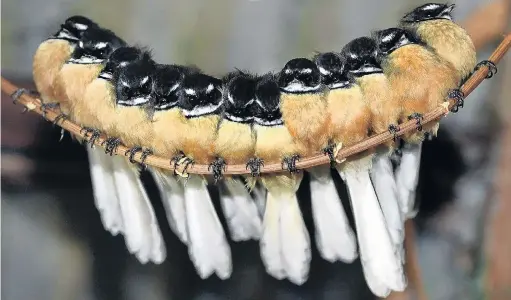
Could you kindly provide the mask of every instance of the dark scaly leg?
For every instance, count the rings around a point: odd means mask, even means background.
[[[486,77],[486,79],[490,79],[491,78],[496,74],[498,69],[497,70],[496,64],[488,60],[484,60],[480,62],[479,62],[474,69],[474,72],[478,70],[483,66],[489,67],[488,68],[488,73]]]
[[[126,157],[129,153],[129,161],[132,163],[136,163],[136,161],[134,159],[134,155],[139,152],[143,151],[143,148],[139,146],[136,146],[132,148],[125,151],[125,155]]]
[[[329,157],[331,167],[334,167],[335,165],[335,155],[334,150],[336,146],[336,144],[334,143],[328,143],[330,144],[323,149],[322,148],[323,153]]]
[[[213,172],[213,176],[215,181],[215,183],[220,179],[223,177],[223,172],[225,172],[226,168],[226,163],[224,159],[220,157],[217,157],[210,165],[209,163],[208,170],[209,170]]]
[[[400,131],[400,127],[397,125],[391,124],[390,126],[389,124],[388,130],[393,136],[393,140],[395,143],[398,139],[397,133]]]
[[[455,113],[459,111],[459,108],[463,108],[464,104],[464,96],[463,92],[459,89],[453,89],[455,90],[450,90],[448,94],[448,97],[456,100],[456,102],[454,106],[452,107],[451,112]]]
[[[62,113],[58,114],[60,115],[57,115],[53,121],[53,124],[58,124],[59,122],[63,122],[64,120],[68,120],[69,118],[66,114]]]
[[[13,99],[13,103],[16,104],[20,96],[25,93],[30,95],[32,96],[36,96],[39,94],[35,91],[30,90],[23,88],[19,88],[13,93],[9,96]]]
[[[54,109],[59,108],[59,111],[61,111],[60,107],[60,103],[56,102],[53,102],[49,103],[42,103],[41,106],[42,115],[45,119],[46,117],[47,109]]]
[[[255,177],[260,176],[260,170],[263,165],[264,167],[264,160],[259,158],[252,158],[247,162],[246,167],[247,170],[251,169],[250,170],[252,177]]]
[[[110,155],[111,156],[116,152],[118,147],[121,143],[121,142],[120,138],[112,137],[110,137],[103,141],[101,145],[106,145],[105,148],[105,153]]]
[[[281,165],[282,165],[282,169],[286,169],[291,173],[298,173],[301,171],[297,169],[296,168],[296,163],[300,158],[300,156],[298,155],[293,155],[290,157],[285,157],[282,162]]]
[[[414,113],[409,116],[408,115],[408,120],[410,120],[415,119],[416,121],[417,129],[418,131],[422,131],[423,128],[421,122],[423,118],[423,115],[419,113]]]
[[[177,174],[175,171],[177,168],[180,160],[184,158],[185,158],[185,154],[182,152],[180,152],[180,153],[173,157],[172,158],[170,162],[171,166],[173,166],[174,170],[174,175],[178,175]]]
[[[91,145],[91,149],[92,148],[97,140],[100,136],[100,134],[101,134],[99,130],[89,127],[84,127],[80,130],[80,134],[84,134],[82,135],[87,138],[89,135],[90,133],[90,138],[85,144],[89,143]]]
[[[142,151],[141,160],[141,164],[144,170],[148,169],[147,168],[147,164],[146,166],[145,161],[148,156],[153,154],[153,151],[151,149],[147,148]]]

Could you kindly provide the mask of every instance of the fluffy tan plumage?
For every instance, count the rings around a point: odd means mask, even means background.
[[[41,94],[42,101],[46,103],[54,101],[57,99],[54,92],[54,84],[58,74],[65,63],[70,57],[75,47],[69,42],[65,40],[54,39],[50,39],[40,44],[33,58],[33,78],[37,89]],[[66,112],[68,111],[67,106],[61,104],[61,109]]]

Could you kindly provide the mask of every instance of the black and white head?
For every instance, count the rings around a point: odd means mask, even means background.
[[[83,16],[77,16],[73,16],[65,20],[65,21],[61,26],[60,30],[50,38],[56,39],[60,39],[67,40],[71,42],[78,42],[81,38],[85,32],[91,28],[100,28],[97,24],[91,20]]]
[[[153,92],[152,99],[154,102],[154,109],[158,111],[168,110],[177,107],[181,89],[184,78],[188,75],[198,71],[183,66],[173,65],[157,65],[154,75],[152,91]]]
[[[286,64],[279,74],[279,86],[285,93],[313,93],[319,91],[321,88],[321,76],[318,67],[310,60],[306,58],[295,58],[286,63]]]
[[[345,67],[354,77],[361,77],[366,75],[383,73],[381,66],[377,60],[377,51],[374,39],[367,37],[361,37],[351,41],[342,49],[341,54],[345,61]]]
[[[214,77],[201,73],[194,73],[186,76],[185,75],[179,95],[178,107],[182,110],[183,115],[188,118],[199,117],[219,113],[222,105],[222,81]]]
[[[346,70],[345,66],[345,62],[344,58],[337,53],[331,52],[321,53],[314,57],[314,61],[318,68],[320,72],[321,76],[321,83],[326,86],[331,90],[341,88],[346,88],[350,86],[353,82],[352,78]]]
[[[253,121],[252,105],[255,101],[257,80],[255,76],[238,71],[232,73],[227,75],[228,80],[225,84],[223,98],[224,117],[231,121],[241,123],[249,123]]]
[[[254,123],[263,126],[277,126],[283,124],[282,116],[280,108],[281,91],[276,76],[273,74],[267,74],[262,76],[257,83],[255,93],[255,101],[252,106],[252,114],[254,118]]]
[[[120,68],[127,66],[128,64],[144,60],[152,63],[152,57],[151,52],[142,48],[129,46],[131,47],[122,47],[118,48],[111,53],[106,62],[105,66],[99,75],[99,77],[103,79],[108,80],[112,79],[114,73]]]
[[[402,23],[413,23],[431,20],[439,19],[443,19],[452,20],[452,12],[455,6],[455,4],[428,3],[418,7],[404,16],[401,20]]]
[[[377,47],[377,55],[379,59],[384,57],[390,54],[394,51],[398,49],[407,45],[417,44],[421,44],[421,43],[417,36],[409,30],[401,28],[389,28],[383,30],[377,31],[373,33],[373,37],[376,43]]]
[[[126,42],[119,38],[110,30],[99,28],[91,28],[84,32],[84,33],[69,61],[70,63],[85,64],[98,64],[104,62],[115,49],[126,46]]]
[[[150,104],[153,84],[153,78],[156,68],[155,64],[151,61],[142,61],[144,60],[131,63],[122,68],[118,69],[114,74],[113,81],[115,87],[116,101],[118,105],[127,106],[142,106],[148,104]]]

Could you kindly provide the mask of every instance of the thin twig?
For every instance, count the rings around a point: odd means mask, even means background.
[[[336,157],[340,160],[352,155],[374,147],[378,145],[393,139],[395,135],[388,132],[386,132],[369,137],[363,141],[352,146],[341,149]],[[489,71],[488,67],[483,66],[470,77],[461,88],[462,91],[466,97],[484,80]],[[316,166],[330,163],[329,158],[323,154],[319,154],[314,156],[302,159],[295,164],[298,169],[304,169]],[[507,34],[502,42],[488,59],[496,65],[511,47],[511,34]],[[174,170],[174,166],[170,164],[170,158],[159,157],[152,155],[145,158],[145,164],[156,167],[169,170]],[[30,110],[42,115],[40,100],[24,94],[17,101],[26,107]],[[445,107],[439,107],[429,113],[425,114],[421,124],[426,124],[432,121],[437,120],[445,116]],[[250,174],[245,165],[227,165],[224,175],[231,175]],[[79,135],[82,128],[78,125],[68,120],[64,120],[58,125],[75,135]],[[261,167],[261,173],[269,173],[284,172],[280,162],[276,162],[271,164],[266,164]],[[416,121],[413,120],[400,124],[400,129],[396,134],[398,137],[408,132],[416,130]],[[194,174],[212,174],[211,170],[208,170],[208,165],[197,165],[189,166],[187,172]],[[19,88],[2,77],[1,86],[2,91],[9,95],[15,92]],[[46,113],[46,117],[49,121],[53,121],[59,114],[55,111],[47,108]],[[121,144],[115,153],[124,153],[129,149]],[[107,137],[103,135],[95,143],[98,147]],[[134,157],[134,161],[141,162],[141,153],[137,153]],[[450,108],[454,106],[456,100],[450,99]]]

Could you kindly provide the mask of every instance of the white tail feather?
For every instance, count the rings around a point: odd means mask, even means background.
[[[394,175],[392,163],[389,157],[384,154],[374,156],[371,173],[371,179],[377,196],[391,237],[396,249],[400,249],[403,247],[404,235],[404,222],[400,207],[398,192]],[[398,255],[401,256],[401,251],[398,251]]]
[[[282,201],[280,208],[280,225],[281,243],[282,249],[281,254],[283,258],[285,268],[288,279],[293,283],[299,285],[303,284],[308,278],[311,257],[310,240],[309,235],[303,220],[296,195],[294,193],[275,200]]]
[[[402,155],[401,162],[396,171],[396,181],[398,186],[399,198],[401,202],[400,207],[406,219],[413,218],[417,212],[414,207],[415,201],[415,195],[418,182],[422,144],[406,144],[402,151]]]
[[[149,168],[151,173],[159,190],[166,213],[167,219],[172,230],[176,235],[184,244],[188,244],[188,236],[186,220],[185,202],[184,193],[184,187],[182,183],[177,181],[177,179],[172,175],[166,174],[154,168]]]
[[[353,262],[357,256],[357,247],[355,239],[355,235],[349,225],[347,217],[337,192],[333,179],[332,179],[329,166],[321,166],[308,169],[311,175],[310,185],[312,209],[316,231],[316,243],[321,256],[326,260],[332,262],[339,260],[346,262]]]
[[[381,210],[369,176],[369,169],[362,166],[355,168],[350,167],[342,170],[341,174],[347,185],[356,225],[359,244],[361,261],[365,277],[369,287],[374,294],[380,297],[385,297],[389,294],[390,290],[403,291],[406,286],[406,278],[404,277],[403,268],[401,261],[398,257],[389,234],[383,214]]]
[[[286,277],[286,272],[283,259],[281,252],[282,243],[280,225],[280,209],[281,203],[269,193],[267,193],[267,197],[263,222],[263,229],[260,241],[260,251],[262,260],[266,270],[270,275],[280,280]]]
[[[252,199],[243,181],[236,178],[229,178],[224,180],[225,192],[222,188],[221,198],[221,202],[225,217],[231,233],[231,238],[235,241],[244,241],[252,239],[257,240],[260,238],[261,230],[262,225],[257,206]]]
[[[225,234],[214,207],[205,183],[201,177],[197,175],[190,175],[185,187],[185,207],[189,241],[188,246],[189,254],[200,277],[204,279],[209,277],[214,271],[220,279],[226,279],[230,277],[232,270],[231,251],[226,239]]]
[[[259,213],[260,216],[264,216],[265,210],[266,200],[266,196],[267,192],[264,186],[259,182],[257,182],[253,188],[252,191],[252,195],[258,209]]]
[[[104,227],[114,236],[123,231],[123,222],[121,210],[115,186],[112,161],[110,157],[104,153],[102,148],[92,148],[86,147],[89,159],[91,178],[95,203],[98,210]]]
[[[121,205],[121,210],[124,221],[124,235],[128,250],[138,258],[140,262],[145,263],[151,261],[158,264],[163,262],[166,256],[166,250],[156,217],[154,211],[147,194],[143,186],[138,173],[123,157],[116,156],[112,157],[114,169],[115,184]]]

